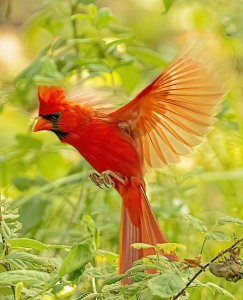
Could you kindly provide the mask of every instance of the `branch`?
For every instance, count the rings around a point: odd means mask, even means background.
[[[237,240],[233,245],[217,254],[212,260],[203,266],[201,266],[200,270],[187,282],[186,286],[175,295],[171,298],[171,300],[175,300],[179,298],[179,296],[183,295],[183,294],[185,291],[198,276],[207,268],[210,264],[211,263],[215,261],[226,253],[229,252],[231,252],[235,247],[235,246],[243,241],[243,238],[242,238],[238,240]]]

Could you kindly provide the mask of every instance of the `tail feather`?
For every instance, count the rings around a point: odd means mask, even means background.
[[[123,273],[132,266],[133,262],[136,260],[146,256],[155,254],[154,249],[134,249],[130,244],[137,243],[143,243],[155,245],[161,243],[166,243],[168,242],[165,236],[161,230],[157,221],[152,211],[143,187],[142,184],[132,183],[130,187],[119,191],[122,197],[122,211],[121,216],[120,239],[120,255],[119,272]],[[178,259],[174,253],[166,256],[171,260],[175,261]]]
[[[143,252],[142,250],[138,250],[132,247],[131,246],[132,243],[136,243],[141,242],[141,232],[139,227],[133,225],[133,224],[129,215],[128,209],[123,205],[122,206],[122,215],[120,229],[120,248],[119,273],[123,273],[132,266],[132,263],[143,256]]]

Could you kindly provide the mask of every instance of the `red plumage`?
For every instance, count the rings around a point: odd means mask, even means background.
[[[180,155],[190,152],[193,146],[198,145],[209,131],[214,119],[212,117],[217,111],[217,105],[222,97],[224,92],[208,68],[195,56],[193,51],[185,51],[182,55],[175,59],[165,71],[133,100],[119,109],[110,113],[102,112],[102,107],[98,110],[80,99],[80,103],[68,101],[62,89],[55,87],[40,87],[38,92],[40,104],[39,112],[40,116],[34,130],[53,130],[63,143],[67,143],[75,147],[94,169],[100,173],[109,170],[124,180],[125,184],[114,178],[115,187],[122,198],[122,206],[120,236],[120,256],[119,271],[122,273],[132,266],[134,261],[144,256],[154,253],[154,249],[138,250],[131,247],[132,243],[145,243],[154,245],[167,242],[153,214],[145,193],[144,173],[146,166],[162,166],[179,160]],[[172,260],[177,260],[176,255],[172,254],[167,257]]]

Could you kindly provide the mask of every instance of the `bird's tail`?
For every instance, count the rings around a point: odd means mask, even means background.
[[[134,243],[144,243],[154,245],[161,243],[166,243],[168,242],[159,225],[151,209],[150,205],[146,196],[143,184],[139,180],[130,182],[129,186],[122,187],[118,190],[122,197],[122,210],[121,214],[120,237],[120,251],[119,272],[123,273],[132,266],[133,262],[136,260],[146,256],[155,254],[154,250],[153,248],[145,249],[136,249],[130,246]],[[171,260],[176,261],[177,259],[175,254],[165,255]]]

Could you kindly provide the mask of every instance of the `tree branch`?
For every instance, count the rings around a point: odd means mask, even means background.
[[[243,238],[242,238],[238,240],[231,246],[217,254],[212,260],[203,266],[201,266],[200,270],[187,282],[186,286],[175,295],[171,298],[171,300],[175,300],[179,298],[179,296],[183,295],[183,294],[185,291],[199,275],[207,268],[210,264],[211,263],[215,261],[226,253],[229,252],[231,252],[235,247],[235,246],[243,241]]]

